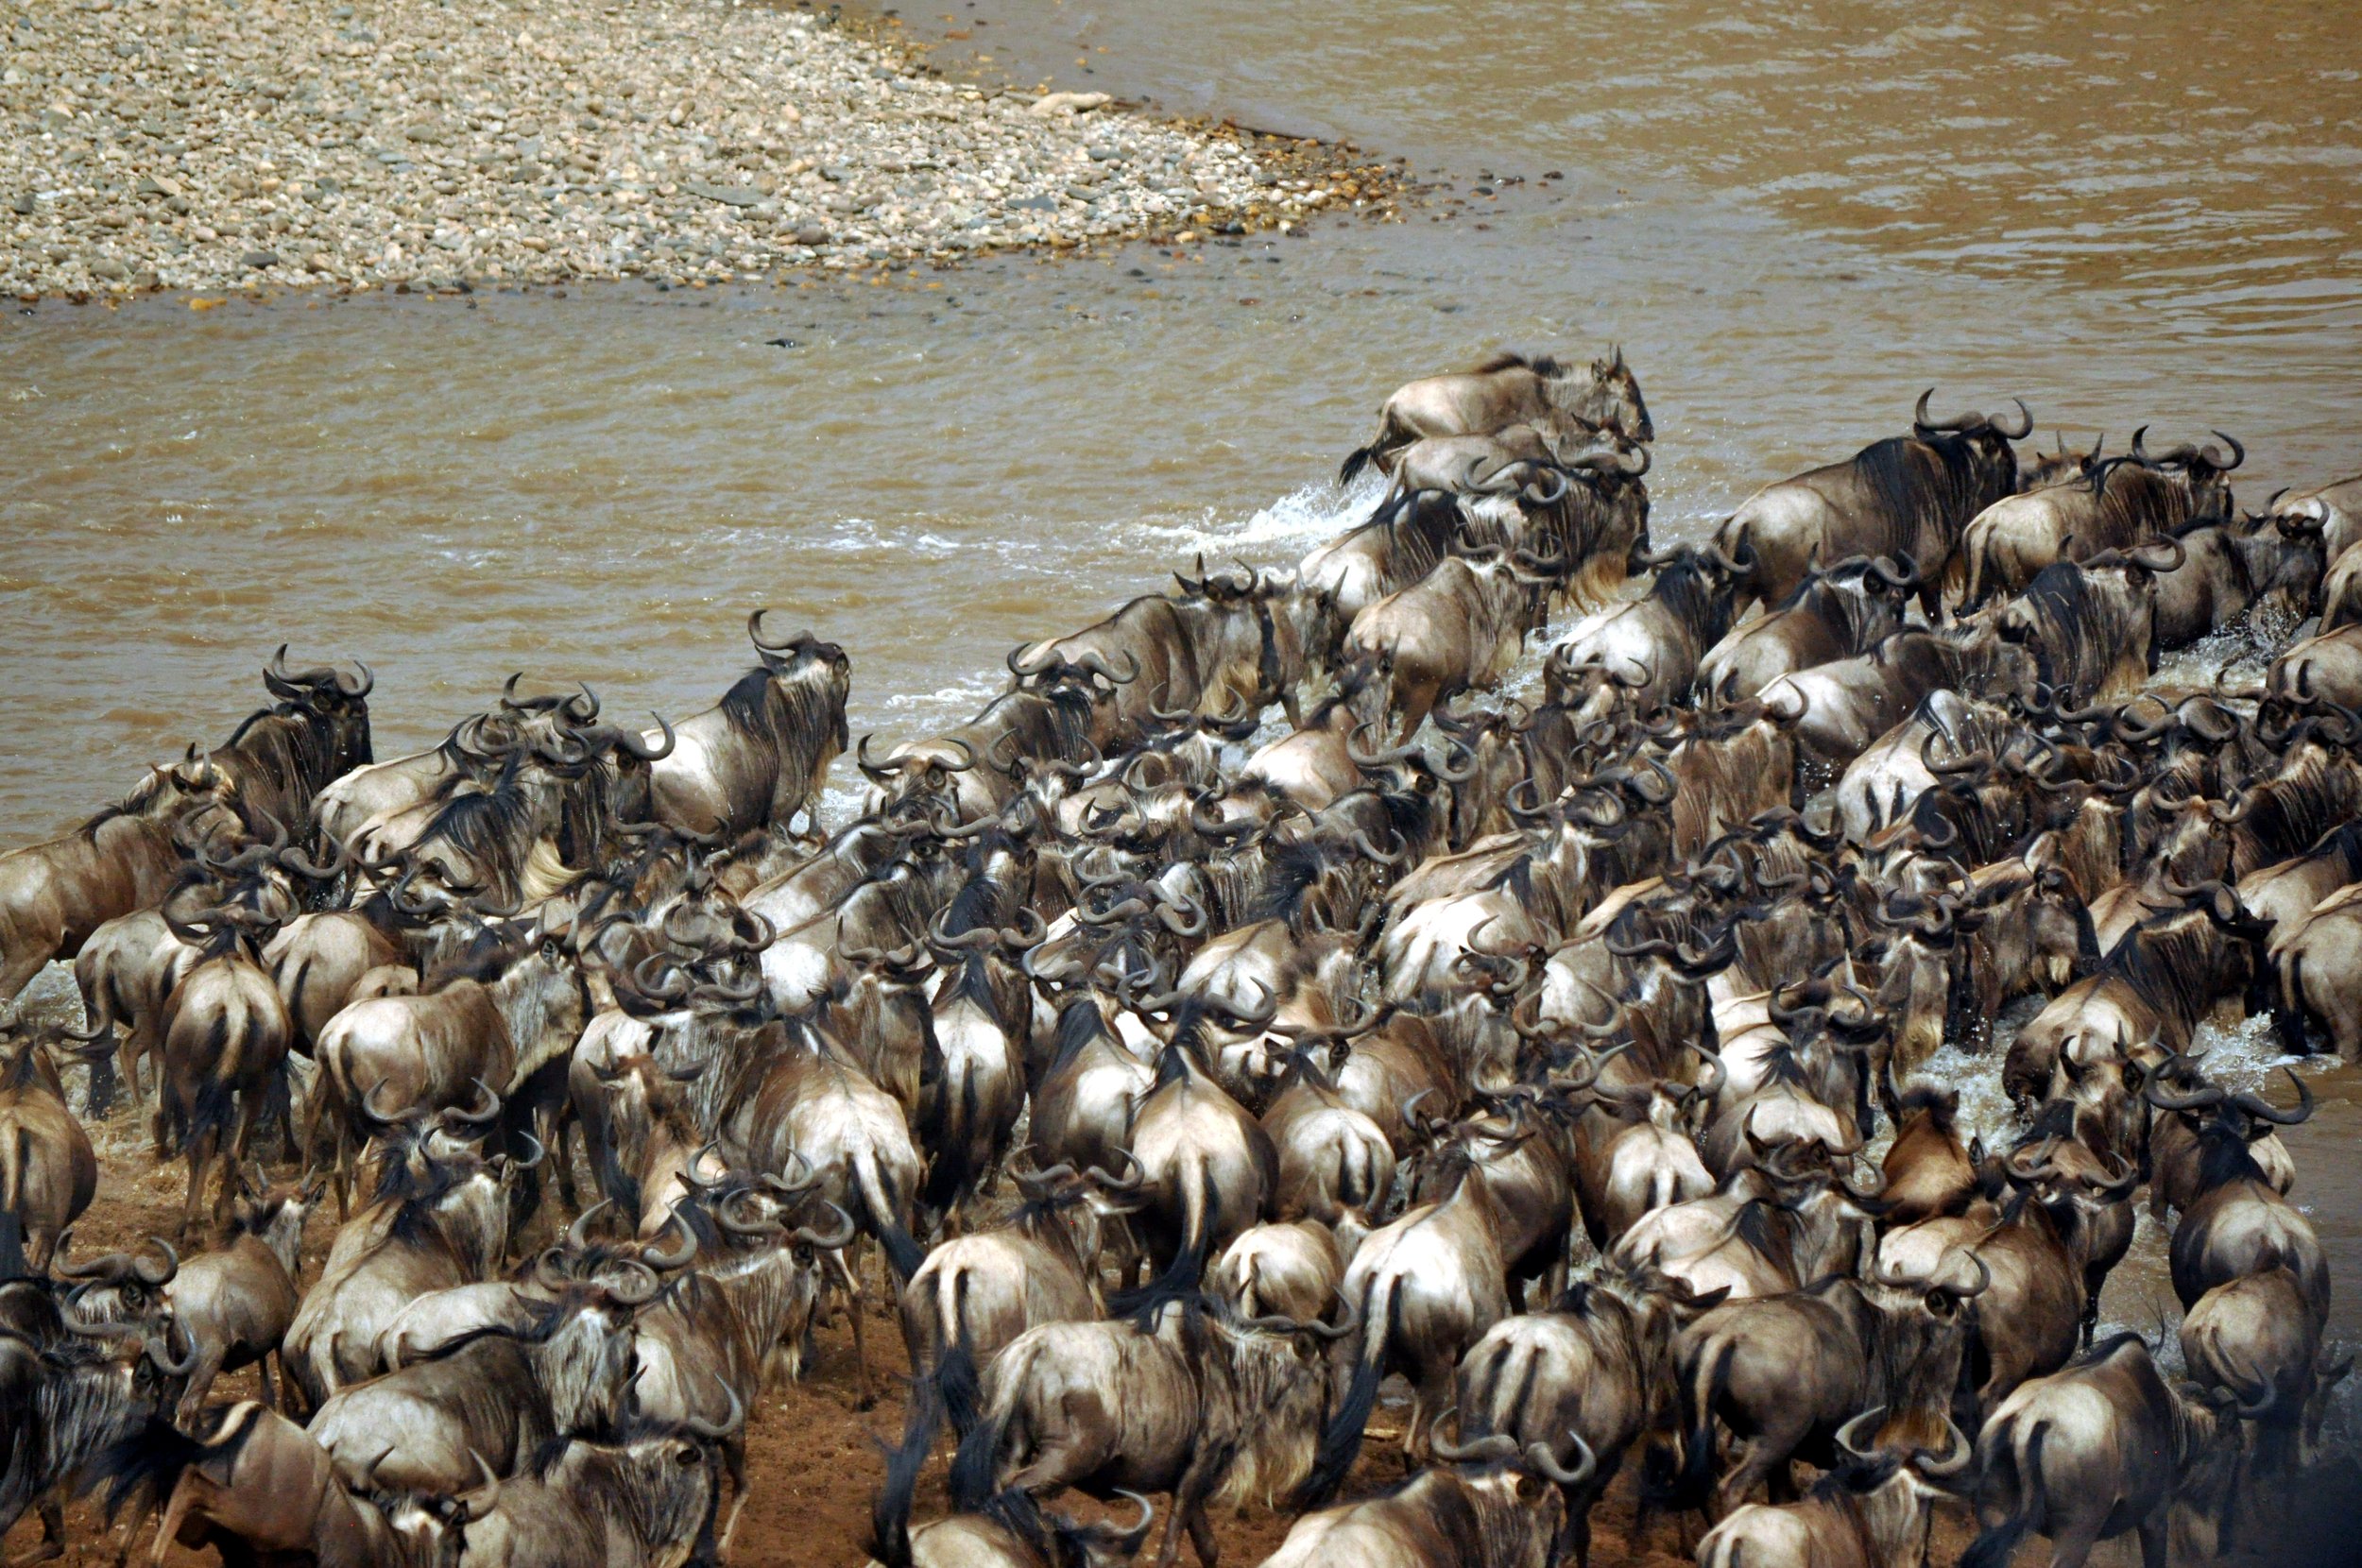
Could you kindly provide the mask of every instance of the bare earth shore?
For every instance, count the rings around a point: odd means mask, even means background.
[[[867,37],[804,10],[689,0],[669,4],[406,0],[32,0],[0,24],[0,294],[104,298],[145,289],[531,282],[637,276],[681,281],[956,257],[979,250],[1293,221],[1313,209],[1391,201],[1388,173],[1337,149],[1155,120],[1083,94],[1025,95],[941,78],[889,36]]]

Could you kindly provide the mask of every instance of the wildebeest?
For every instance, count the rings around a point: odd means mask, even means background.
[[[2225,1410],[2195,1400],[2168,1386],[2139,1336],[2125,1333],[2096,1346],[2075,1367],[2022,1384],[1988,1419],[1977,1440],[1977,1509],[1983,1530],[1960,1559],[1961,1568],[2001,1568],[2027,1532],[2040,1532],[2051,1538],[2054,1568],[2080,1568],[2098,1541],[2137,1530],[2146,1568],[2165,1568],[2169,1508],[2179,1502],[2203,1514],[2219,1505],[2235,1457],[2236,1428]]]
[[[0,1030],[0,1048],[8,1050],[0,1065],[0,1281],[44,1274],[63,1234],[95,1196],[98,1171],[95,1156],[85,1132],[65,1106],[62,1087],[38,1031],[16,1025],[20,1036],[9,1048]]]
[[[1570,369],[1551,356],[1500,352],[1463,371],[1410,382],[1388,398],[1380,412],[1378,433],[1369,444],[1348,454],[1341,469],[1340,482],[1350,482],[1366,463],[1389,473],[1400,450],[1421,437],[1490,435],[1519,423],[1535,426],[1562,457],[1570,456],[1596,430],[1610,426],[1631,440],[1652,441],[1654,430],[1635,379],[1619,349],[1584,369]]]
[[[1725,554],[1747,565],[1739,591],[1774,605],[1794,591],[1815,566],[1856,555],[1910,557],[1921,574],[1921,604],[1931,612],[1962,531],[1975,515],[2017,488],[2018,469],[2011,443],[2030,433],[2033,421],[2021,401],[2022,423],[2014,430],[1972,414],[1948,421],[1932,421],[1926,410],[1932,392],[1923,394],[1915,407],[1911,435],[1881,439],[1847,459],[1764,487],[1742,503],[1719,529],[1714,542]]]
[[[1185,1526],[1205,1568],[1213,1568],[1218,1555],[1207,1511],[1256,1498],[1269,1500],[1292,1492],[1310,1474],[1328,1380],[1324,1359],[1300,1354],[1306,1338],[1333,1337],[1340,1331],[1287,1319],[1235,1320],[1218,1304],[1187,1298],[1144,1307],[1138,1318],[1106,1322],[1056,1322],[1031,1329],[1009,1345],[984,1374],[984,1418],[959,1449],[953,1485],[978,1496],[1008,1487],[1049,1495],[1071,1485],[1106,1494],[1118,1490],[1172,1492],[1173,1499],[1157,1561],[1171,1568]]]
[[[1421,1469],[1400,1487],[1372,1498],[1304,1515],[1262,1568],[1550,1568],[1564,1524],[1563,1492],[1587,1488],[1597,1462],[1579,1436],[1567,1434],[1579,1456],[1573,1470],[1559,1463],[1550,1445],[1536,1441],[1521,1451],[1508,1435],[1497,1434],[1463,1444],[1438,1442],[1437,1455],[1447,1462]]]
[[[1784,599],[1767,606],[1765,614],[1727,632],[1698,660],[1696,685],[1702,696],[1726,707],[1759,694],[1772,680],[1797,671],[1866,653],[1902,627],[1902,608],[1919,585],[1916,565],[1908,559],[1851,557],[1814,571]]]
[[[1718,1295],[1696,1297],[1660,1276],[1610,1274],[1573,1287],[1548,1310],[1504,1319],[1467,1351],[1457,1374],[1457,1404],[1463,1439],[1501,1434],[1556,1456],[1564,1437],[1574,1439],[1580,1484],[1565,1485],[1566,1533],[1579,1568],[1589,1568],[1592,1507],[1613,1482],[1636,1438],[1669,1413],[1661,1407],[1673,1372],[1671,1350],[1675,1332],[1720,1301]]]
[[[1999,499],[1971,521],[1961,539],[1963,611],[1978,608],[1994,597],[2022,591],[2048,567],[2060,561],[2082,561],[2103,553],[2129,551],[2148,538],[2173,537],[2197,526],[2229,519],[2231,496],[2227,474],[2240,465],[2245,451],[2228,435],[2229,453],[2186,445],[2155,456],[2143,452],[2136,434],[2135,454],[2097,465],[2091,474]]]
[[[2003,611],[1999,624],[2002,637],[2024,643],[2035,656],[2038,676],[2057,692],[2086,700],[2128,692],[2156,669],[2159,645],[2156,636],[2157,578],[2182,566],[2187,554],[2178,538],[2161,544],[2096,554],[2079,563],[2061,561],[2044,569],[2022,595]]]
[[[193,759],[154,769],[119,805],[101,811],[63,837],[0,855],[0,1002],[13,998],[42,967],[54,958],[72,958],[90,935],[108,921],[160,903],[171,889],[193,852],[210,843],[244,835],[234,785],[219,766]]]
[[[844,709],[850,684],[849,662],[840,648],[802,630],[779,644],[762,640],[761,609],[746,623],[760,664],[734,682],[715,707],[691,716],[673,730],[669,753],[652,758],[653,804],[657,820],[696,831],[735,837],[749,829],[788,824],[797,811],[815,807],[831,760],[848,745]]]
[[[1490,550],[1463,552],[1444,561],[1425,578],[1371,605],[1355,617],[1344,637],[1340,656],[1349,664],[1363,661],[1379,673],[1369,692],[1383,703],[1382,712],[1364,709],[1365,719],[1398,718],[1401,739],[1409,741],[1434,707],[1463,690],[1496,685],[1515,662],[1527,634],[1537,622],[1551,571],[1530,555],[1513,551],[1505,559]]]

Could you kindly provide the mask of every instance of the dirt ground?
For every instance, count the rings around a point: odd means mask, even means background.
[[[864,1562],[871,1500],[881,1472],[881,1444],[899,1438],[901,1415],[900,1376],[908,1371],[898,1326],[882,1301],[871,1300],[865,1335],[882,1395],[870,1410],[859,1409],[857,1371],[849,1329],[841,1319],[820,1328],[816,1355],[800,1382],[773,1390],[751,1413],[748,1505],[731,1556],[731,1568],[846,1568]],[[98,1199],[75,1230],[74,1256],[133,1246],[146,1235],[170,1231],[185,1178],[177,1161],[161,1167],[124,1150],[128,1125],[110,1126]],[[1667,1568],[1690,1561],[1671,1523],[1657,1517],[1639,1549],[1631,1543],[1634,1463],[1595,1514],[1594,1568]],[[2355,1562],[2344,1552],[2346,1508],[2307,1507],[2333,1495],[2351,1501],[2350,1474],[2335,1488],[2315,1487],[2296,1502],[2272,1550],[2239,1560],[2296,1563]],[[1254,1506],[1217,1524],[1222,1563],[1249,1568],[1277,1547],[1292,1522],[1287,1516]],[[68,1568],[116,1568],[126,1548],[145,1562],[149,1542],[108,1534],[95,1508],[85,1502],[69,1509]],[[1394,1444],[1374,1436],[1345,1491],[1346,1497],[1365,1495],[1400,1479],[1401,1462]],[[1946,1508],[1937,1522],[1931,1562],[1950,1563],[1972,1533],[1964,1509]],[[314,1281],[335,1230],[332,1202],[313,1218],[304,1241],[305,1285]],[[941,1454],[922,1483],[915,1520],[922,1521],[943,1510]],[[252,1372],[224,1377],[214,1391],[219,1403],[257,1394]],[[5,1540],[10,1559],[37,1542],[38,1523],[28,1514]],[[210,1564],[214,1554],[173,1547],[164,1559],[169,1568]],[[1100,1511],[1087,1500],[1070,1498],[1055,1505],[1081,1516]],[[2304,1528],[2307,1514],[2319,1517],[2319,1534]],[[1374,1433],[1392,1428],[1383,1407]],[[1184,1543],[1182,1562],[1194,1560]]]

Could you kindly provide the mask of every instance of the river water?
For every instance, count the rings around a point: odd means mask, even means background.
[[[371,661],[381,756],[430,741],[521,668],[535,681],[590,680],[615,707],[693,710],[744,664],[744,613],[765,604],[847,645],[854,659],[853,727],[895,738],[966,713],[991,689],[1010,643],[1081,624],[1200,550],[1284,561],[1350,522],[1357,503],[1326,479],[1395,383],[1505,344],[1583,354],[1623,344],[1655,418],[1657,537],[1694,537],[1757,483],[1899,429],[1924,385],[1946,412],[2026,396],[2043,426],[2173,441],[2219,427],[2249,443],[2241,499],[2362,469],[2362,10],[2282,0],[2217,8],[2119,1],[1921,12],[1855,0],[1516,6],[1506,0],[1366,0],[1352,9],[1244,0],[1016,7],[953,0],[900,21],[947,65],[1121,94],[1397,154],[1436,189],[1399,224],[1324,217],[1307,234],[721,293],[617,285],[554,295],[309,299],[11,309],[0,329],[0,844],[45,835],[122,792],[145,762],[223,736],[261,698],[255,669],[274,645]],[[2341,1071],[2319,1083],[2332,1104],[2293,1141],[2340,1270],[2344,1325],[2362,1325],[2362,1206],[2350,1200],[2357,1117]]]

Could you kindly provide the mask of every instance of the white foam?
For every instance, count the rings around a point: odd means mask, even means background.
[[[1174,564],[1185,565],[1190,554],[1243,554],[1249,551],[1268,552],[1282,557],[1259,564],[1291,565],[1305,553],[1334,538],[1365,520],[1384,494],[1385,483],[1381,476],[1363,476],[1348,486],[1327,482],[1305,486],[1261,507],[1241,520],[1224,520],[1210,509],[1197,522],[1139,522],[1131,531],[1135,537],[1181,553]]]

